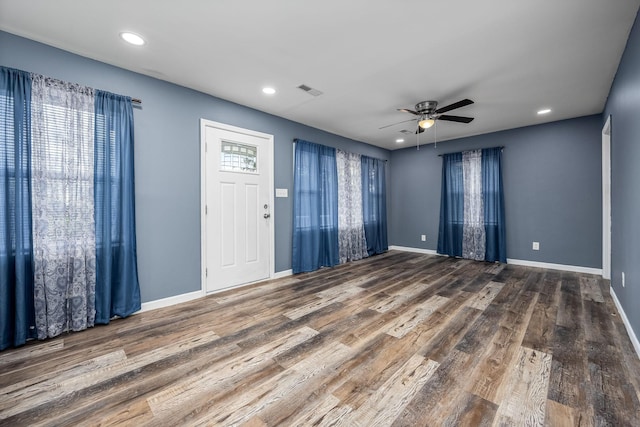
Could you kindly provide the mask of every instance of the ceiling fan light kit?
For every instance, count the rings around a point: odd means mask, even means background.
[[[435,120],[434,119],[426,118],[425,119],[421,119],[418,123],[419,127],[423,129],[427,129],[431,127],[435,122]]]

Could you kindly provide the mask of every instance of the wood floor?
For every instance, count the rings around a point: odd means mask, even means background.
[[[173,307],[147,312],[103,326],[0,353],[0,425],[136,425],[354,426],[535,425],[582,426],[640,426],[640,364],[609,295],[608,283],[597,276],[471,261],[392,251],[366,260],[221,293]]]

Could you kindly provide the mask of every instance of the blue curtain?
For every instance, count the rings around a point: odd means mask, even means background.
[[[24,344],[28,338],[35,337],[33,266],[31,230],[30,162],[31,79],[29,73],[0,66],[0,350],[10,347]]]
[[[365,233],[368,255],[380,254],[388,250],[386,203],[386,175],[385,170],[386,162],[383,160],[362,156],[361,160],[362,172],[362,186],[363,216]]]
[[[338,188],[335,149],[301,140],[296,140],[295,153],[294,180],[294,213],[292,263],[293,273],[314,271],[323,266],[328,267],[339,264],[338,225]]]
[[[486,240],[486,251],[485,260],[493,262],[498,261],[506,264],[506,239],[505,212],[503,192],[502,171],[502,151],[501,147],[482,149],[482,180],[484,211],[484,217]]]
[[[438,239],[437,252],[445,255],[462,257],[462,249],[464,218],[464,188],[462,166],[462,152],[443,155],[439,230]]]
[[[134,195],[134,146],[133,112],[130,98],[101,91],[96,91],[95,98],[95,193],[96,251],[96,323],[108,323],[113,316],[126,317],[141,308],[141,302],[137,268]]]

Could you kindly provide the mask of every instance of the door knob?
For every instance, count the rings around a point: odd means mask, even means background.
[[[270,217],[270,213],[267,213],[263,214],[263,217],[266,219]]]

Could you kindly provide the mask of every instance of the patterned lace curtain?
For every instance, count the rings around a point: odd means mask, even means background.
[[[368,256],[363,219],[363,210],[361,186],[361,154],[351,153],[336,149],[336,159],[338,179],[338,222],[339,256],[340,263],[358,260]]]
[[[52,337],[69,330],[77,331],[93,326],[95,317],[95,295],[96,273],[95,247],[94,195],[94,89],[32,74],[32,189],[35,315],[38,339]]]
[[[464,217],[463,230],[462,257],[475,260],[485,260],[485,234],[482,177],[482,155],[481,150],[474,150],[462,152],[464,192]]]

